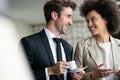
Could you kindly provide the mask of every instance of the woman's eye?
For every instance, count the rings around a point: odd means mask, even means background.
[[[93,22],[96,21],[96,18],[93,18],[92,20]]]

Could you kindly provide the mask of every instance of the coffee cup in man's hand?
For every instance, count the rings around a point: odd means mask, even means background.
[[[75,60],[70,61],[68,62],[69,66],[69,70],[71,70],[71,71],[77,68],[77,66],[75,62]]]

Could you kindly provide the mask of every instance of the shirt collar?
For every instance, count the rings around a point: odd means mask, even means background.
[[[46,31],[47,36],[49,39],[56,38],[56,37],[59,38],[61,37],[59,35],[58,37],[53,34],[49,29],[45,28],[44,27],[45,33]]]

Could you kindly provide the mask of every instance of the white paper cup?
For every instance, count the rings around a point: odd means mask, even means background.
[[[75,60],[70,61],[68,62],[69,66],[69,70],[73,70],[77,68],[77,66],[75,62]]]

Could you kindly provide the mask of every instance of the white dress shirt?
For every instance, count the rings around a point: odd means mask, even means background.
[[[57,64],[57,60],[56,49],[56,44],[53,39],[54,38],[60,38],[60,36],[55,36],[51,31],[46,28],[44,28],[46,34],[48,38],[48,42],[49,41],[52,52],[55,64],[56,62]],[[62,56],[62,60],[65,61],[66,61],[66,57],[64,49],[62,43],[59,44],[61,44]],[[46,74],[46,80],[49,80],[48,69],[49,68],[45,68]],[[64,76],[64,80],[67,80],[67,71],[65,71]]]

